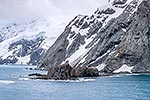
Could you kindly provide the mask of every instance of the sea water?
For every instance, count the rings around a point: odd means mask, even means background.
[[[65,81],[43,80],[31,80],[28,78],[28,74],[35,73],[44,73],[46,74],[48,72],[37,71],[25,70],[26,67],[32,67],[30,66],[16,66],[10,65],[12,66],[1,65],[0,68],[0,100],[150,100],[150,76],[149,74],[145,74],[137,75],[139,74],[129,75],[120,75],[103,77],[95,78],[85,78],[87,79],[82,78],[78,80],[74,81],[67,80]]]

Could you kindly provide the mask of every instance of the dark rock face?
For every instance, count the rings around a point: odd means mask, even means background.
[[[48,71],[47,77],[48,79],[63,80],[71,79],[75,79],[79,77],[94,77],[98,76],[98,70],[96,68],[90,67],[91,68],[84,67],[80,67],[74,68],[69,65],[69,63],[65,63],[65,64],[52,68]]]
[[[77,50],[79,49],[80,45],[86,44],[85,43],[84,38],[85,37],[80,35],[82,34],[77,34],[75,37],[74,41],[73,42],[70,46],[67,51],[67,55],[65,56],[69,57]]]
[[[122,41],[119,45],[117,50],[116,51],[112,56],[107,62],[108,65],[105,67],[105,71],[107,72],[111,72],[117,69],[124,64],[126,64],[129,66],[134,66],[132,72],[149,72],[150,70],[150,36],[149,38],[150,32],[150,1],[148,0],[144,0],[140,5],[138,8],[137,12],[135,13],[131,23],[128,30],[124,36]]]
[[[44,65],[45,69],[50,69],[48,68],[56,66],[60,64],[61,64],[62,61],[66,59],[66,51],[65,53],[68,44],[69,44],[67,39],[64,38],[67,38],[68,34],[65,34],[71,31],[70,30],[69,28],[67,31],[66,29],[62,35],[61,33],[61,35],[56,41],[49,49],[48,51],[50,51],[48,52],[47,52],[46,52],[40,61],[40,62],[39,66],[42,67],[43,67]],[[52,53],[48,53],[50,52],[51,52]]]
[[[0,57],[0,64],[15,64],[18,60],[18,59],[14,57],[16,56],[8,56],[7,59],[1,59]]]
[[[40,60],[45,51],[43,48],[39,48],[37,49],[32,52],[31,53],[30,60],[28,64],[31,65],[37,65],[37,64]]]
[[[126,3],[127,0],[114,0],[113,4],[115,5],[120,4],[121,4],[121,5]]]
[[[30,74],[27,76],[36,76],[40,77],[43,76],[41,77],[45,76],[45,75],[37,73],[32,73],[34,74]]]
[[[110,8],[107,9],[102,12],[105,14],[112,14],[116,12],[114,9]]]

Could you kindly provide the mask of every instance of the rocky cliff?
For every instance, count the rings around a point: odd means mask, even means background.
[[[103,72],[109,73],[118,72],[115,70],[126,71],[130,71],[126,69],[130,69],[133,72],[149,72],[150,69],[149,64],[149,58],[150,60],[149,51],[150,47],[149,46],[149,20],[150,6],[149,8],[150,0],[109,0],[106,5],[96,10],[93,15],[89,16],[79,15],[74,18],[68,25],[64,31],[56,41],[49,49],[42,58],[38,67],[39,68],[43,68],[48,69],[59,65],[66,61],[69,61],[70,65],[75,67],[82,66],[90,67],[92,66],[96,67]],[[127,68],[123,68],[126,64]]]
[[[105,70],[106,72],[110,71],[111,72],[119,68],[124,64],[128,65],[129,66],[134,66],[134,69],[133,67],[132,72],[150,72],[150,35],[150,1],[148,0],[143,0],[143,1],[139,6],[137,10],[133,15],[133,17],[129,27],[124,36],[122,40],[118,46],[117,50],[111,56],[107,61],[107,67],[106,65]]]

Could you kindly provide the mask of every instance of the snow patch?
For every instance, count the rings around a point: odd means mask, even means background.
[[[122,30],[125,32],[127,32],[127,30],[123,28]]]
[[[67,38],[67,39],[69,42],[68,46],[67,47],[67,51],[73,42],[74,40],[74,37],[70,38],[69,39],[70,36],[70,34]]]
[[[75,66],[78,61],[81,61],[78,59],[81,59],[86,55],[90,48],[86,49],[86,46],[94,39],[92,38],[96,36],[94,35],[88,39],[85,40],[85,44],[80,46],[78,50],[68,58],[66,60],[67,62],[68,60],[71,66]]]
[[[18,58],[20,57],[17,58],[18,60],[16,64],[24,64],[24,65],[28,64],[28,63],[30,60],[30,55],[23,57]]]
[[[103,63],[96,67],[98,70],[99,71],[101,71],[103,69],[105,69],[103,68],[107,65]]]
[[[113,72],[114,73],[127,72],[132,73],[132,71],[131,71],[134,67],[135,66],[130,67],[125,64],[123,65],[118,69]]]

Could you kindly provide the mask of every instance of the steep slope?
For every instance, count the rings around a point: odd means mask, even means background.
[[[57,37],[63,28],[63,26],[55,27],[59,25],[55,25],[52,21],[48,20],[42,19],[36,19],[38,20],[33,20],[24,22],[16,23],[8,24],[10,25],[1,26],[0,31],[0,52],[1,50],[0,57],[0,64],[25,64],[36,65],[41,57],[42,54],[50,47]]]
[[[95,11],[93,15],[89,16],[79,15],[74,18],[68,25],[65,30],[56,41],[49,49],[42,58],[41,60],[38,68],[42,68],[49,69],[50,67],[54,67],[67,61],[69,61],[70,65],[75,67],[80,66],[86,66],[90,67],[93,66],[102,69],[106,66],[107,66],[107,62],[106,62],[117,49],[120,44],[123,40],[124,36],[126,36],[126,33],[129,29],[131,24],[134,17],[134,13],[136,12],[138,7],[142,0],[108,0],[105,5],[99,8]]]
[[[131,24],[130,25],[127,31],[125,36],[123,38],[117,49],[114,53],[107,61],[107,65],[104,70],[107,72],[112,72],[124,65],[126,64],[127,65],[131,67],[133,67],[132,72],[150,72],[150,1],[148,0],[143,0],[143,1],[138,8],[136,13],[134,13]]]

